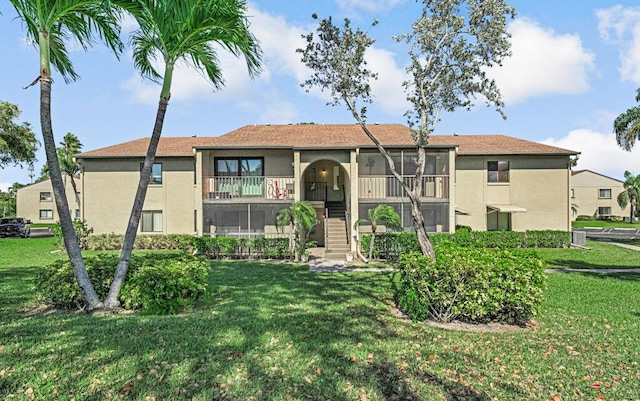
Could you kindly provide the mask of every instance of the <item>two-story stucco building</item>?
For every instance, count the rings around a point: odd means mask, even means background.
[[[302,124],[298,125],[259,125],[247,126],[218,137],[161,138],[140,224],[141,233],[193,233],[199,235],[276,236],[275,214],[297,200],[308,200],[316,209],[321,222],[312,238],[329,248],[338,241],[328,239],[328,232],[343,227],[340,235],[349,240],[355,219],[367,216],[367,210],[382,202],[392,205],[400,214],[405,229],[410,230],[412,226],[408,199],[375,146],[357,124],[345,125]],[[467,225],[476,230],[570,229],[570,199],[571,177],[570,160],[577,152],[501,135],[432,135],[427,149],[427,160],[423,184],[422,207],[428,232],[454,232],[456,224]],[[81,214],[96,233],[124,232],[132,204],[148,142],[146,138],[83,153],[76,157],[82,166],[81,183],[83,199]],[[408,127],[398,124],[370,125],[370,130],[391,153],[399,171],[407,182],[414,178],[416,149]],[[350,240],[347,248],[354,250],[356,245]]]
[[[628,217],[630,212],[630,207],[628,204],[626,208],[621,208],[617,201],[618,196],[624,191],[624,182],[601,174],[590,170],[579,170],[573,172],[572,177],[571,202],[571,212],[572,220],[575,220],[579,215],[594,216],[600,218],[607,218],[612,216],[621,217]]]

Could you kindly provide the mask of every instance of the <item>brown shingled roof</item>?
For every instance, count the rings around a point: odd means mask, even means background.
[[[357,124],[302,124],[298,125],[251,125],[240,128],[218,137],[165,137],[160,140],[157,156],[193,156],[193,148],[209,149],[220,148],[273,148],[304,149],[331,149],[365,147],[375,147]],[[579,153],[573,151],[502,135],[432,135],[429,141],[430,145],[448,147],[458,146],[458,154],[463,155],[519,154],[549,154],[570,155]],[[393,147],[413,146],[413,141],[408,127],[398,124],[369,125],[370,130],[384,146]],[[82,158],[107,157],[139,157],[145,155],[149,139],[145,138],[83,153],[76,157]]]
[[[148,137],[127,142],[82,153],[75,157],[82,158],[137,157],[145,157],[150,139]],[[155,157],[178,156],[193,156],[193,147],[201,143],[207,141],[211,138],[197,137],[161,137]]]

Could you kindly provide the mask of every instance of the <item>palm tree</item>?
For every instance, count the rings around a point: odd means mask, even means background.
[[[617,201],[620,207],[624,209],[628,205],[630,205],[630,222],[632,222],[638,209],[640,206],[640,174],[634,176],[630,171],[625,171],[624,175],[625,181],[623,185],[624,191],[619,194],[617,198]]]
[[[369,250],[369,260],[371,260],[373,256],[374,244],[378,225],[383,225],[390,230],[397,231],[402,229],[402,225],[400,217],[392,206],[385,204],[380,204],[375,207],[368,210],[368,219],[361,218],[356,221],[354,225],[370,224],[372,232]]]
[[[73,67],[65,45],[72,39],[86,49],[93,45],[96,35],[118,56],[123,51],[123,45],[119,38],[119,14],[109,1],[87,0],[10,0],[18,14],[18,18],[24,22],[28,36],[39,49],[39,75],[29,86],[40,83],[40,116],[44,147],[50,172],[56,206],[59,215],[65,246],[84,300],[89,311],[103,306],[96,293],[87,273],[82,257],[78,240],[73,227],[57,155],[51,117],[52,66],[59,72],[67,83],[75,81],[79,77]]]
[[[133,56],[134,64],[143,77],[162,83],[155,123],[148,147],[132,209],[126,231],[118,266],[105,303],[106,307],[119,307],[118,297],[128,270],[129,261],[135,240],[145,198],[169,100],[174,69],[177,62],[182,61],[203,72],[216,89],[222,88],[224,82],[217,54],[220,47],[236,56],[244,56],[250,75],[255,76],[260,70],[261,51],[255,38],[250,32],[246,15],[246,3],[242,0],[138,0],[133,2],[129,9],[140,27],[132,33]],[[158,59],[164,63],[164,71],[162,75],[156,68],[155,63]]]
[[[293,254],[296,261],[300,261],[305,251],[308,238],[311,232],[318,222],[316,211],[311,204],[306,201],[299,201],[294,203],[289,207],[285,209],[281,209],[277,214],[275,223],[278,230],[283,230],[283,228],[289,226],[294,234]]]
[[[628,110],[618,116],[614,121],[614,132],[615,132],[618,145],[627,151],[631,151],[631,150],[635,144],[636,140],[640,140],[640,106],[636,106],[628,109]],[[640,102],[640,88],[638,88],[636,96],[636,101]]]
[[[75,180],[75,176],[80,173],[80,166],[74,158],[74,155],[79,153],[83,146],[80,142],[78,137],[68,132],[60,143],[60,147],[57,148],[57,154],[61,171],[65,176],[65,181],[67,177],[71,177],[71,184],[74,192],[77,209],[80,209],[80,199]],[[49,168],[46,162],[41,169],[41,178],[48,179],[49,178]]]

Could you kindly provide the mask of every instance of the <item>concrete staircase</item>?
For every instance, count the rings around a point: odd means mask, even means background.
[[[347,236],[347,230],[345,222],[345,206],[344,202],[327,202],[328,215],[325,221],[327,228],[327,240],[325,244],[325,259],[332,260],[345,260],[346,256],[346,253],[350,252],[350,247]]]

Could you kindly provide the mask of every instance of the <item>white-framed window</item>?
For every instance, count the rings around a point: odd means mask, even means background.
[[[602,199],[611,199],[612,197],[612,190],[610,189],[599,189],[599,198]]]
[[[51,209],[41,209],[39,212],[39,216],[41,220],[52,220],[53,218],[53,210]]]
[[[151,174],[151,178],[149,184],[152,185],[162,185],[163,181],[163,168],[162,163],[154,163],[152,167]],[[145,163],[140,163],[140,170],[142,171],[144,164]]]
[[[142,211],[141,232],[163,232],[163,215],[162,211]]]
[[[43,202],[51,202],[52,200],[52,193],[47,191],[48,192],[40,192],[40,201]]]
[[[611,207],[599,207],[598,210],[598,215],[603,216],[607,216],[611,215]]]
[[[510,182],[509,171],[510,169],[508,161],[487,161],[488,183],[506,183]]]

